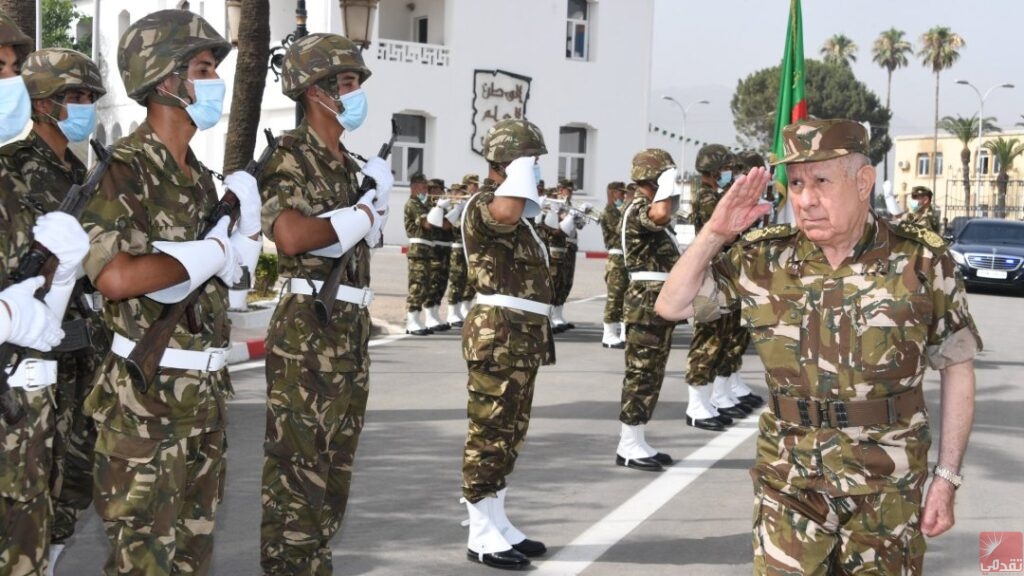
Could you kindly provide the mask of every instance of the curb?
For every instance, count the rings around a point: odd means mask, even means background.
[[[263,359],[266,355],[265,339],[261,338],[255,338],[244,341],[233,342],[228,354],[228,365]],[[379,319],[371,318],[371,342],[374,338],[405,334],[404,327]]]

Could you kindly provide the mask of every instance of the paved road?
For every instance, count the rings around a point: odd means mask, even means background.
[[[558,365],[541,369],[528,443],[510,480],[508,508],[515,523],[551,548],[546,560],[535,563],[535,574],[623,575],[729,575],[750,573],[751,486],[747,471],[754,449],[755,419],[749,418],[724,435],[692,429],[684,425],[685,394],[682,372],[691,331],[685,325],[677,328],[666,384],[648,435],[653,445],[682,461],[663,474],[630,471],[613,465],[623,353],[599,347],[603,261],[580,260],[578,287],[566,313],[580,328],[557,337]],[[348,514],[341,534],[334,540],[335,575],[496,575],[496,571],[464,560],[465,530],[460,524],[467,514],[459,499],[461,449],[465,431],[465,367],[461,359],[458,333],[423,338],[396,336],[373,343],[370,404],[355,471]],[[979,392],[977,422],[965,468],[966,481],[957,505],[958,524],[952,532],[928,543],[927,574],[977,575],[979,531],[1024,531],[1024,458],[1022,362],[1019,334],[1024,322],[1024,300],[1012,296],[972,294],[970,303],[987,345],[978,362]],[[259,490],[265,377],[259,363],[233,367],[237,396],[230,405],[228,489],[219,515],[214,575],[258,575]],[[96,574],[102,565],[106,544],[99,521],[91,512],[56,573],[65,575]],[[375,284],[380,283],[378,304],[403,300],[404,258],[386,253],[374,261]],[[762,364],[748,353],[742,372],[747,382],[758,383]],[[933,415],[938,395],[938,374],[929,372],[925,387]]]

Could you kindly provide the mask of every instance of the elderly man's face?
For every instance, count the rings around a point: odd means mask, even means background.
[[[858,241],[867,213],[871,184],[874,180],[874,169],[868,165],[854,169],[857,160],[848,156],[835,159],[815,162],[788,164],[789,192],[796,218],[796,224],[810,240],[820,245],[832,245],[841,246]]]

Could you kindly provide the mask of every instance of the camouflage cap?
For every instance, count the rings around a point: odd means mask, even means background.
[[[485,139],[484,150],[484,156],[489,162],[507,163],[523,157],[543,155],[547,153],[542,133],[536,125],[526,120],[512,119],[498,121],[489,131]]]
[[[479,176],[476,174],[466,174],[462,179],[462,184],[464,185],[475,184],[479,184]]]
[[[626,192],[627,188],[626,184],[621,181],[611,181],[607,186],[607,190],[612,191],[617,191]]]
[[[443,179],[433,178],[427,182],[427,188],[438,188],[445,189],[445,184]]]
[[[737,161],[736,156],[723,145],[719,144],[708,144],[699,149],[695,162],[695,169],[699,172],[706,173],[719,172],[724,168],[731,165]]]
[[[855,121],[842,119],[830,119],[828,120],[811,120],[789,125],[784,128],[782,134],[785,153],[783,157],[774,161],[772,165],[822,161],[840,157],[853,153],[867,154],[870,138],[864,126]]]
[[[210,49],[219,65],[233,47],[205,19],[188,10],[167,9],[151,13],[131,24],[121,37],[118,44],[118,68],[128,96],[143,106],[149,94],[165,77],[185,66],[198,53]]]
[[[765,167],[765,162],[764,157],[759,153],[753,150],[744,150],[735,155],[736,159],[737,168],[745,172],[756,167]]]
[[[670,154],[662,149],[651,148],[641,151],[633,157],[630,178],[636,182],[657,180],[661,173],[670,168],[675,167],[675,163]]]
[[[449,190],[452,192],[456,192],[465,191],[467,187],[463,184],[459,183],[454,183],[450,186]]]
[[[427,182],[425,175],[421,172],[416,172],[410,176],[410,183],[423,183]]]
[[[558,181],[558,188],[566,188],[574,190],[575,188],[575,183],[573,180],[566,178],[560,178]]]
[[[4,11],[0,10],[0,46],[9,46],[13,47],[20,62],[25,58],[27,54],[33,50],[34,46],[34,40],[23,32],[17,25]]]
[[[297,40],[288,47],[282,65],[282,92],[293,100],[297,100],[308,87],[342,72],[355,72],[359,74],[360,84],[364,83],[371,75],[371,71],[366,67],[359,47],[344,36],[327,33],[313,33]]]
[[[924,186],[913,186],[911,193],[911,197],[926,196],[930,198],[933,196],[933,192],[928,188]]]
[[[31,53],[22,64],[21,73],[31,99],[40,99],[57,95],[69,89],[82,89],[91,90],[97,99],[106,93],[98,66],[87,56],[74,50],[61,48],[46,48]]]
[[[638,185],[634,182],[630,182],[626,187],[626,194],[635,193],[637,186]]]

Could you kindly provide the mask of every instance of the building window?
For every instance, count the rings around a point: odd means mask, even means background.
[[[414,42],[425,44],[428,43],[428,17],[416,17],[413,22],[413,38]]]
[[[978,159],[978,172],[981,174],[990,174],[990,156],[988,150],[982,149],[979,154]]]
[[[589,6],[587,0],[568,0],[566,51],[566,58],[576,60],[588,60],[589,20]]]
[[[587,148],[587,129],[579,127],[560,127],[558,173],[559,179],[567,178],[573,181],[577,190],[584,189],[584,172]]]
[[[940,177],[943,173],[943,169],[944,165],[943,160],[943,153],[936,153],[935,170],[935,174]]]
[[[930,158],[928,154],[923,153],[917,155],[917,176],[925,176],[930,174]]]
[[[417,172],[423,172],[426,140],[426,118],[418,115],[396,114],[396,119],[400,133],[393,147],[391,163],[397,184],[408,184],[411,176]]]

